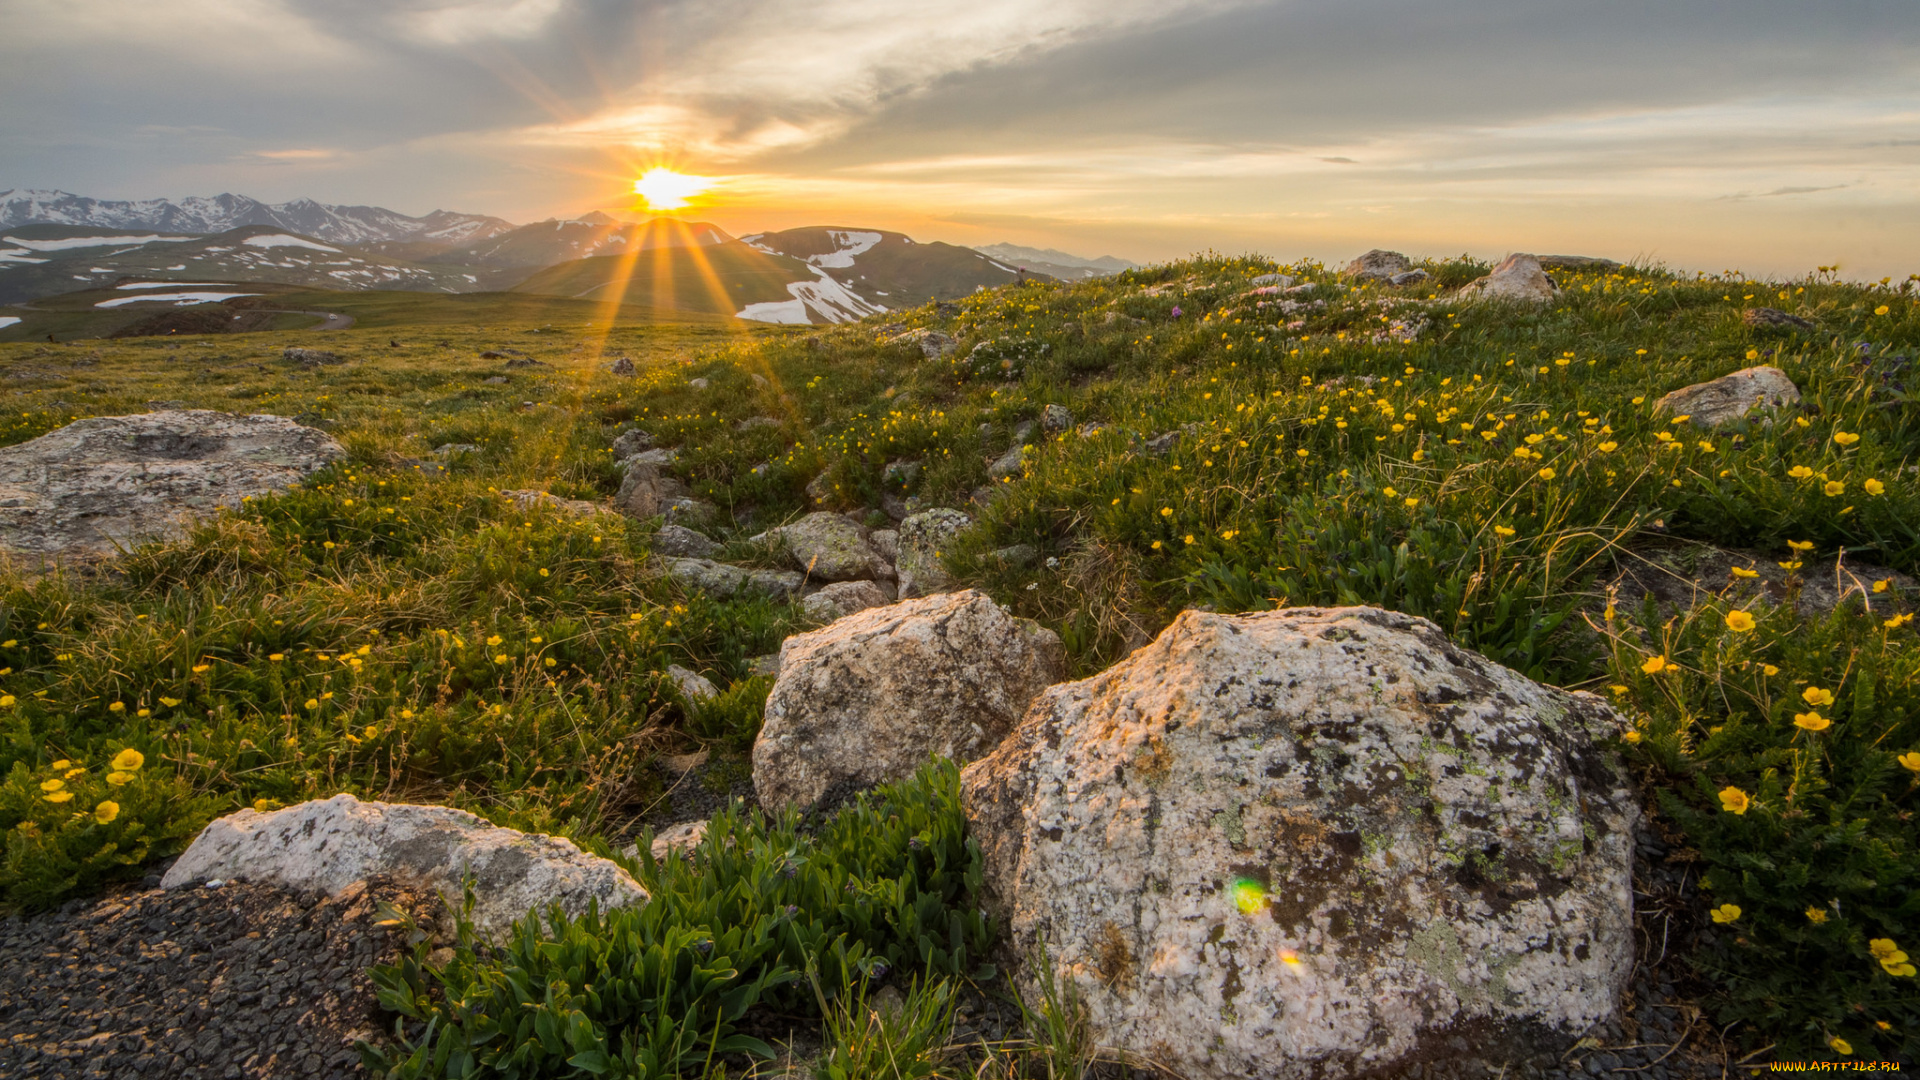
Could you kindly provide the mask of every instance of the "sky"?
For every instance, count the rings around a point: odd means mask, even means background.
[[[1856,280],[1920,272],[1920,8],[1903,0],[919,0],[0,0],[0,187],[55,188],[106,199],[218,194],[490,213],[519,223],[598,210],[637,213],[632,179],[655,165],[718,179],[689,215],[737,234],[803,225],[867,226],[962,244],[1011,242],[1152,263],[1204,251],[1343,260],[1375,246],[1421,255],[1581,254],[1788,277],[1831,264]]]

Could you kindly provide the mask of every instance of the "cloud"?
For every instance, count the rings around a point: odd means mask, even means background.
[[[397,21],[420,40],[440,44],[457,45],[492,39],[517,39],[533,37],[543,31],[562,10],[565,0],[469,0],[401,14]]]

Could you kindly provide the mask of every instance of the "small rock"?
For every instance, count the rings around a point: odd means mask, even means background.
[[[888,517],[897,522],[903,520],[917,511],[920,500],[916,497],[904,499],[889,491],[883,491],[880,498],[881,509]]]
[[[1416,268],[1404,272],[1392,275],[1388,280],[1391,285],[1398,287],[1421,283],[1427,281],[1431,275],[1424,269]]]
[[[674,448],[658,448],[645,450],[627,457],[623,463],[627,465],[641,464],[661,468],[666,468],[678,463],[678,450]]]
[[[1463,287],[1458,294],[1464,297],[1529,303],[1549,301],[1558,294],[1557,288],[1533,255],[1517,253],[1508,256],[1487,275]]]
[[[1031,565],[1039,559],[1038,550],[1029,544],[1016,544],[1006,547],[996,549],[989,553],[989,559],[1008,567],[1018,568]]]
[[[712,682],[696,672],[678,665],[670,665],[666,670],[667,677],[673,682],[684,699],[695,703],[719,696],[720,691]]]
[[[1294,296],[1298,296],[1310,294],[1318,289],[1317,283],[1311,282],[1307,282],[1284,289],[1285,295]]]
[[[1390,281],[1392,277],[1412,269],[1409,260],[1401,253],[1375,249],[1355,259],[1344,269],[1343,276],[1356,281]]]
[[[509,380],[503,376],[492,376],[482,380],[482,383],[488,385],[502,385],[507,384]]]
[[[704,377],[697,377],[689,380],[688,385],[692,388],[698,390],[707,390],[710,386],[710,380]]]
[[[431,452],[434,456],[443,457],[450,457],[461,454],[477,454],[482,452],[482,448],[476,444],[464,443],[449,443],[438,446]]]
[[[1041,420],[1041,431],[1049,437],[1058,437],[1073,427],[1073,414],[1064,406],[1056,404],[1047,404],[1043,410]]]
[[[718,508],[713,503],[684,496],[675,496],[667,499],[664,505],[665,523],[683,525],[689,527],[708,527],[718,516]]]
[[[864,530],[843,515],[825,511],[818,511],[768,533],[768,538],[784,545],[796,567],[814,581],[841,582],[892,576],[892,567],[869,546]]]
[[[636,369],[630,358],[623,356],[613,359],[610,363],[604,364],[602,369],[614,375],[624,377],[633,377],[636,373]]]
[[[1020,472],[1025,449],[1023,445],[1015,444],[987,467],[988,476],[995,480],[1002,480]]]
[[[573,516],[581,516],[609,512],[609,507],[590,501],[565,499],[547,492],[532,489],[502,491],[500,495],[513,500],[523,511],[538,506],[545,506]]]
[[[874,551],[889,563],[897,562],[899,547],[899,532],[891,529],[877,529],[868,534],[868,544]]]
[[[761,593],[775,599],[784,599],[799,593],[804,585],[801,574],[786,571],[750,570],[706,559],[686,558],[670,558],[663,561],[663,570],[666,576],[690,589],[723,599],[744,591]]]
[[[1037,426],[1034,421],[1028,420],[1016,424],[1013,429],[1013,440],[1017,443],[1025,443],[1030,440]]]
[[[744,419],[735,425],[735,430],[741,432],[770,427],[776,428],[781,426],[781,421],[773,417],[761,416],[755,416]]]
[[[823,473],[809,481],[804,490],[815,507],[827,507],[839,501],[838,492],[827,474]]]
[[[1250,284],[1256,287],[1271,286],[1287,287],[1293,285],[1296,279],[1292,276],[1279,273],[1267,273],[1253,277]]]
[[[802,600],[802,607],[809,618],[818,622],[831,622],[859,611],[888,605],[893,602],[878,585],[871,581],[849,581],[830,584]]]
[[[1537,256],[1537,260],[1544,269],[1574,271],[1619,269],[1623,265],[1616,261],[1598,257],[1559,255]]]
[[[340,356],[332,352],[294,347],[289,347],[283,350],[282,356],[284,360],[299,364],[303,367],[310,368],[326,365],[337,365],[344,362]]]
[[[1676,390],[1658,399],[1654,404],[1655,414],[1687,415],[1695,425],[1714,428],[1740,420],[1757,408],[1766,414],[1799,404],[1801,396],[1796,386],[1782,370],[1769,366],[1756,366],[1737,371],[1713,380]]]
[[[1749,326],[1759,328],[1776,328],[1809,330],[1814,329],[1816,324],[1810,320],[1770,307],[1747,308],[1743,313],[1743,321]]]
[[[900,595],[903,599],[930,595],[945,589],[952,581],[942,562],[944,548],[973,523],[972,518],[959,511],[937,508],[913,515],[904,520],[899,531],[896,563]]]
[[[1064,653],[1056,636],[1034,624],[1012,618],[983,594],[972,590],[859,611],[817,631],[788,638],[781,649],[781,671],[767,700],[764,724],[752,750],[755,792],[763,808],[823,809],[875,784],[906,778],[934,755],[967,761],[993,746],[1035,695],[1064,674]]]
[[[696,558],[708,558],[718,549],[718,545],[707,536],[693,529],[675,524],[668,524],[662,526],[653,536],[651,548],[655,553],[668,556]]]
[[[636,455],[652,448],[654,440],[650,433],[639,429],[630,429],[616,437],[611,448],[614,461],[619,464]]]
[[[674,478],[663,476],[657,467],[641,459],[648,455],[642,454],[629,459],[621,486],[614,499],[613,505],[619,512],[635,519],[644,520],[665,512],[668,500],[684,495],[684,487]]]
[[[904,488],[911,485],[922,471],[923,463],[918,460],[896,460],[887,464],[883,472],[883,483]]]
[[[163,877],[162,888],[174,889],[210,879],[241,879],[293,889],[336,894],[379,873],[416,880],[434,887],[450,905],[461,905],[464,876],[475,878],[474,923],[487,937],[503,937],[513,921],[557,901],[570,915],[583,914],[591,901],[601,910],[647,903],[647,892],[613,862],[583,853],[569,840],[496,827],[472,814],[446,807],[361,801],[343,794],[266,813],[246,809],[211,822]]]
[[[523,357],[507,360],[505,366],[509,369],[519,369],[533,367],[543,367],[550,366],[539,360]]]
[[[670,854],[688,855],[704,841],[708,826],[707,819],[673,825],[655,835],[648,850],[655,861],[665,860]]]
[[[957,342],[951,335],[931,329],[914,329],[888,339],[888,344],[902,345],[917,349],[925,359],[936,359],[953,353],[957,347]]]
[[[1163,456],[1171,451],[1184,433],[1178,430],[1174,430],[1152,437],[1145,442],[1144,447],[1147,453],[1157,456]]]

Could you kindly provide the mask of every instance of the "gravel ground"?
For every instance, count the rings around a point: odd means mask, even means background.
[[[266,886],[244,884],[165,891],[151,888],[68,905],[52,913],[0,921],[0,1078],[320,1078],[364,1076],[353,1043],[382,1027],[367,966],[393,960],[404,943],[399,932],[373,925],[379,901],[431,916],[439,901],[379,880],[332,897],[294,895]]]

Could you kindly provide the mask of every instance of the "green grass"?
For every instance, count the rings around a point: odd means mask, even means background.
[[[78,416],[138,411],[148,399],[297,416],[334,430],[353,457],[298,492],[253,502],[182,539],[133,552],[115,573],[0,577],[0,731],[0,885],[10,903],[38,907],[138,872],[217,812],[335,794],[442,802],[608,850],[630,836],[660,791],[650,759],[703,746],[739,767],[767,686],[745,664],[806,624],[792,606],[694,597],[645,572],[649,530],[638,522],[520,512],[497,492],[537,486],[571,498],[606,497],[618,486],[606,447],[630,423],[683,450],[676,473],[721,510],[720,539],[741,539],[808,508],[807,483],[824,474],[837,507],[876,511],[883,495],[965,505],[1020,425],[1059,403],[1090,427],[1035,445],[948,560],[960,578],[1061,633],[1077,676],[1102,669],[1193,604],[1240,612],[1290,604],[1376,604],[1430,617],[1458,640],[1534,677],[1607,694],[1636,725],[1631,754],[1666,824],[1684,833],[1713,903],[1741,909],[1690,961],[1712,988],[1708,1008],[1747,1049],[1892,1058],[1920,1051],[1918,980],[1874,957],[1872,942],[1920,945],[1913,819],[1920,754],[1920,666],[1898,586],[1830,616],[1801,618],[1787,596],[1746,607],[1755,629],[1728,626],[1736,591],[1690,612],[1606,610],[1606,586],[1630,552],[1683,538],[1803,564],[1787,588],[1840,558],[1920,574],[1916,415],[1907,395],[1920,324],[1911,286],[1684,277],[1649,268],[1562,276],[1565,296],[1539,309],[1454,305],[1432,288],[1338,292],[1294,329],[1244,291],[1267,260],[1209,258],[1085,283],[983,291],[946,319],[927,306],[885,318],[955,334],[959,352],[933,361],[864,325],[801,332],[694,324],[590,330],[587,320],[464,325],[451,305],[423,322],[344,332],[0,349],[0,441],[22,441]],[[1710,433],[1653,413],[1661,393],[1762,361],[1785,369],[1806,400],[1776,420]],[[688,717],[659,674],[670,662],[697,668],[728,689],[725,705]],[[301,373],[276,359],[288,342],[346,352],[351,365]],[[1816,320],[1814,331],[1755,330],[1739,314],[1762,303]],[[410,465],[448,441],[482,446],[438,476]],[[551,365],[508,373],[476,352],[506,344]],[[1820,732],[1794,725],[1810,688],[1832,692]],[[128,747],[146,758],[127,784],[108,783],[108,759]],[[620,380],[598,368],[603,354],[632,355],[641,374]],[[1449,287],[1484,269],[1455,260],[1428,266]],[[1019,542],[1043,558],[1014,568],[990,553]],[[1397,321],[1427,324],[1409,343],[1380,333]],[[1728,787],[1748,796],[1743,814],[1723,808]],[[921,462],[904,484],[887,466]],[[1164,455],[1146,441],[1181,431]],[[52,778],[74,798],[47,802]],[[1326,283],[1323,268],[1284,268]],[[781,423],[735,430],[750,415]]]

